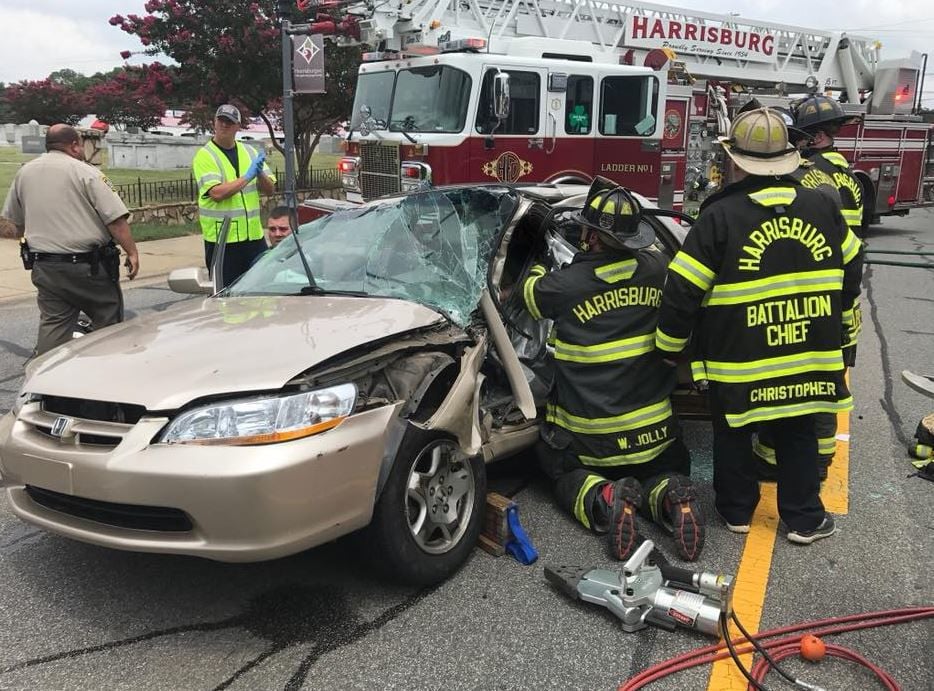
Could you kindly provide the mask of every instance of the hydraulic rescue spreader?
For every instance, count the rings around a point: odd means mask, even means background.
[[[573,598],[604,606],[621,620],[623,631],[635,632],[651,624],[670,631],[679,626],[700,631],[711,636],[719,636],[721,617],[730,615],[733,586],[733,577],[709,572],[696,572],[670,565],[660,553],[654,551],[654,543],[647,539],[623,565],[622,571],[564,566],[545,566],[545,575],[547,580]]]

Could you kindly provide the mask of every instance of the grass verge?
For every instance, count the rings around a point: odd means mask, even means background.
[[[146,182],[176,180],[188,180],[191,174],[190,168],[163,170],[146,170],[111,168],[105,163],[102,168],[113,185],[117,185],[135,183],[139,181]],[[21,165],[36,157],[36,154],[22,154],[16,147],[0,147],[0,210],[5,200],[14,177]],[[340,155],[314,153],[312,156],[311,167],[315,169],[335,168]],[[277,150],[269,154],[268,163],[271,168],[282,171],[284,167],[283,157]]]
[[[200,234],[199,224],[194,222],[178,225],[169,225],[146,223],[135,223],[131,224],[131,228],[133,237],[136,242],[140,242],[173,238],[187,235]]]

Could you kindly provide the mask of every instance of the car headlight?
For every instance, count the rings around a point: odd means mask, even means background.
[[[221,402],[187,411],[172,421],[158,440],[162,443],[176,443],[236,445],[255,445],[281,442],[310,436],[336,427],[351,413],[355,402],[357,390],[354,384],[344,384],[308,392],[271,397],[260,397]]]

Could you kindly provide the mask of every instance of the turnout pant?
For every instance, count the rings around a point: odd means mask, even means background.
[[[832,462],[836,447],[837,414],[833,413],[814,413],[815,427],[818,444],[818,457],[825,466]],[[776,462],[774,439],[770,429],[765,426],[760,426],[757,431],[754,447],[756,456],[774,469]]]
[[[90,318],[95,330],[123,321],[123,299],[119,284],[110,279],[103,267],[99,266],[96,274],[92,274],[91,264],[86,262],[71,263],[36,260],[31,272],[31,280],[37,291],[37,303],[40,314],[36,354],[40,355],[72,339],[80,310]]]
[[[266,251],[268,247],[264,239],[247,241],[229,242],[225,245],[224,252],[223,277],[225,286],[229,285],[249,269],[259,255]],[[206,267],[211,269],[216,243],[204,240],[204,246]]]
[[[662,524],[660,509],[670,477],[677,475],[690,476],[690,454],[679,437],[656,458],[648,462],[628,465],[597,467],[585,466],[571,450],[555,448],[542,440],[537,443],[536,452],[542,470],[551,481],[558,504],[572,515],[583,525],[594,532],[603,533],[609,528],[604,522],[609,518],[596,511],[599,493],[606,482],[631,477],[639,481],[643,489],[641,513],[655,522]]]
[[[825,512],[820,497],[820,484],[818,462],[818,450],[815,415],[805,415],[759,423],[759,427],[768,430],[774,442],[777,465],[778,503],[779,515],[789,529],[799,531],[810,531],[817,527],[824,518]],[[760,498],[757,469],[753,457],[752,438],[756,425],[733,428],[729,427],[721,411],[712,410],[713,420],[714,489],[716,509],[729,524],[739,525],[748,524]]]

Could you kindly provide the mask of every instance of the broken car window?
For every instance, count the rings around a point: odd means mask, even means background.
[[[324,291],[351,291],[373,296],[401,298],[427,305],[444,313],[460,326],[466,326],[486,284],[487,271],[495,240],[514,212],[518,202],[516,194],[507,188],[481,187],[440,191],[430,190],[392,199],[370,203],[358,209],[342,210],[303,226],[299,230],[301,243],[318,287]],[[308,284],[294,239],[287,238],[267,253],[228,291],[231,296],[280,294],[296,295]]]

